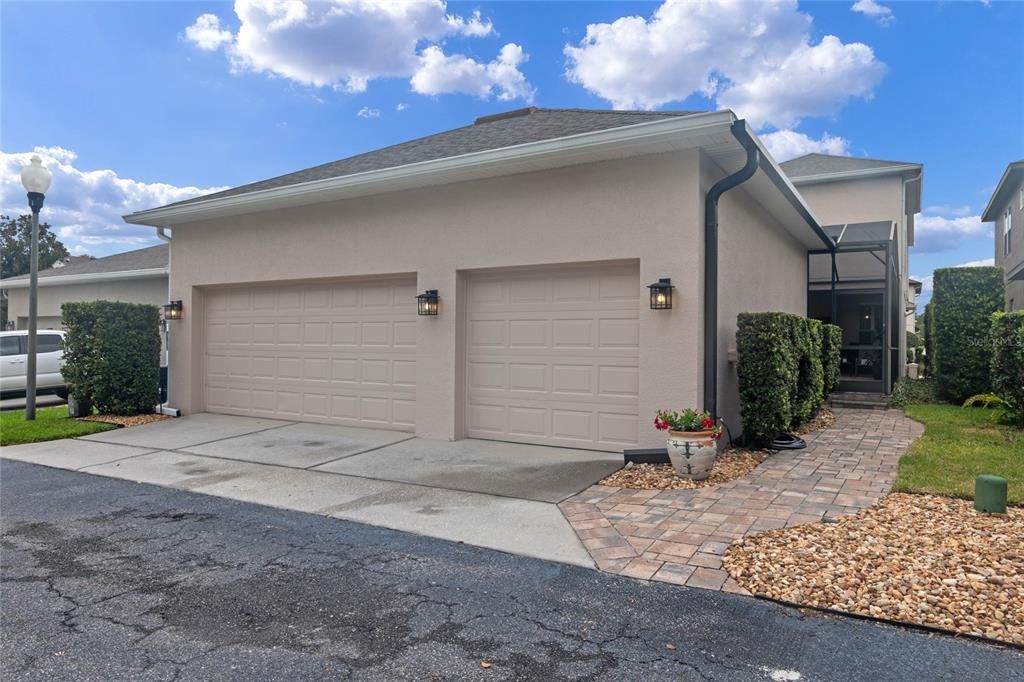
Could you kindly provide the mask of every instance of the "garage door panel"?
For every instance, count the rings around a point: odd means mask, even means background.
[[[639,312],[643,290],[636,265],[601,265],[585,268],[573,267],[473,274],[468,280],[467,317],[466,427],[468,436],[542,444],[615,450],[635,445],[638,437],[639,339]]]
[[[307,285],[289,285],[209,292],[206,299],[206,355],[205,388],[207,411],[412,431],[415,427],[415,363],[416,349],[415,280],[408,279]]]

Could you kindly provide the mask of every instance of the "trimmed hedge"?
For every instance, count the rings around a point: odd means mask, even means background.
[[[1008,421],[1020,426],[1024,426],[1024,311],[994,313],[992,317],[991,331],[992,351],[991,375],[993,392],[1001,398],[1006,405],[1006,416]]]
[[[76,400],[90,400],[101,413],[123,415],[151,413],[158,401],[160,358],[159,310],[157,306],[107,301],[66,302],[62,306],[62,315],[66,329],[62,372],[71,394]]]
[[[994,267],[944,268],[934,272],[934,294],[931,302],[934,325],[929,325],[936,357],[929,359],[938,394],[941,399],[959,404],[972,395],[991,392],[992,348],[990,342],[991,314],[1003,310],[1005,299],[1005,288],[1002,269]]]
[[[820,322],[792,314],[773,313],[743,313],[738,316],[737,342],[739,391],[745,439],[756,444],[763,444],[810,419],[823,403],[826,394],[824,365],[835,366],[838,376],[839,344],[829,340],[830,357],[827,363],[824,358],[823,327]]]
[[[838,387],[840,374],[840,354],[842,343],[842,329],[839,325],[827,324],[822,324],[822,355],[823,377],[824,381],[823,390],[825,396],[829,395]]]
[[[923,318],[924,353],[926,360],[926,370],[927,376],[931,377],[934,373],[936,354],[934,343],[934,307],[930,301],[925,307]]]

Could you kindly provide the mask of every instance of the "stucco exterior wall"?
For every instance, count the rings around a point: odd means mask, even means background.
[[[737,315],[744,312],[784,312],[806,316],[807,302],[806,249],[745,191],[741,186],[724,194],[719,203],[719,304],[718,327],[718,390],[719,414],[726,422],[735,438],[742,432],[739,400],[737,366],[729,357],[736,347]],[[702,166],[702,186],[704,192],[726,173],[705,157]],[[703,214],[703,193],[700,207]]]
[[[39,327],[59,329],[61,325],[61,305],[66,302],[105,300],[149,304],[161,306],[167,301],[168,281],[166,276],[119,281],[43,286],[38,287],[38,305]],[[9,319],[15,320],[18,329],[25,329],[27,324],[29,288],[13,288],[8,290]]]
[[[698,153],[680,152],[537,172],[176,226],[173,231],[171,298],[184,300],[184,319],[171,326],[170,403],[186,413],[203,411],[204,288],[236,283],[274,282],[409,273],[416,273],[419,290],[438,288],[443,302],[442,315],[417,319],[417,435],[430,439],[462,438],[463,371],[461,315],[465,271],[473,269],[637,259],[643,284],[670,276],[677,287],[673,311],[650,311],[645,290],[641,298],[639,400],[641,423],[659,407],[698,405],[700,400],[701,212]],[[663,441],[663,434],[641,428],[641,446],[652,447]]]
[[[1024,261],[1024,212],[1020,205],[1020,194],[1023,183],[1019,183],[1013,188],[1008,201],[996,208],[997,219],[994,224],[995,260],[995,266],[1003,268],[1005,274],[1016,268]],[[1007,311],[1018,310],[1024,310],[1024,280],[1007,281],[1007,293],[1006,307]],[[1004,254],[1003,239],[1003,213],[1008,206],[1011,212],[1012,228],[1011,232],[1012,238],[1011,250],[1009,254]]]

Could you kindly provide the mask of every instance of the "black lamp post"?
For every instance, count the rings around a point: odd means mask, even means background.
[[[39,155],[34,155],[30,160],[30,164],[21,170],[21,181],[26,191],[31,212],[30,280],[29,303],[29,317],[26,382],[26,405],[25,416],[28,421],[35,420],[36,412],[38,298],[38,223],[39,213],[43,206],[46,192],[52,182],[52,175],[42,164]]]

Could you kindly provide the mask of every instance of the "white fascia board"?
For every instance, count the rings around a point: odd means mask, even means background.
[[[789,178],[794,185],[800,185],[869,178],[920,172],[923,167],[919,164],[906,164],[895,166],[816,174]]]
[[[458,180],[459,175],[468,171],[517,162],[551,160],[569,153],[603,148],[638,149],[655,144],[662,139],[706,132],[709,128],[728,127],[735,119],[735,115],[729,110],[638,124],[472,153],[389,168],[312,181],[176,206],[167,206],[138,212],[123,216],[125,222],[156,227],[203,219],[211,214],[226,215],[274,209],[276,204],[293,205],[296,199],[307,199],[310,204],[322,199],[315,195],[324,195],[323,200],[330,200],[332,193],[356,195],[361,191],[367,194],[402,188],[403,184],[430,176],[443,183],[446,175]]]
[[[85,273],[69,275],[57,275],[38,279],[38,286],[43,287],[63,285],[96,283],[162,277],[167,277],[169,272],[168,268],[151,268],[146,269],[127,271],[96,273]],[[12,289],[29,288],[31,282],[27,279],[9,280],[3,281],[0,285],[3,289]]]
[[[998,217],[997,213],[1002,204],[996,205],[998,199],[1009,180],[1010,176],[1019,170],[1024,170],[1024,160],[1014,162],[1009,164],[992,194],[981,216],[982,222],[994,222]]]

